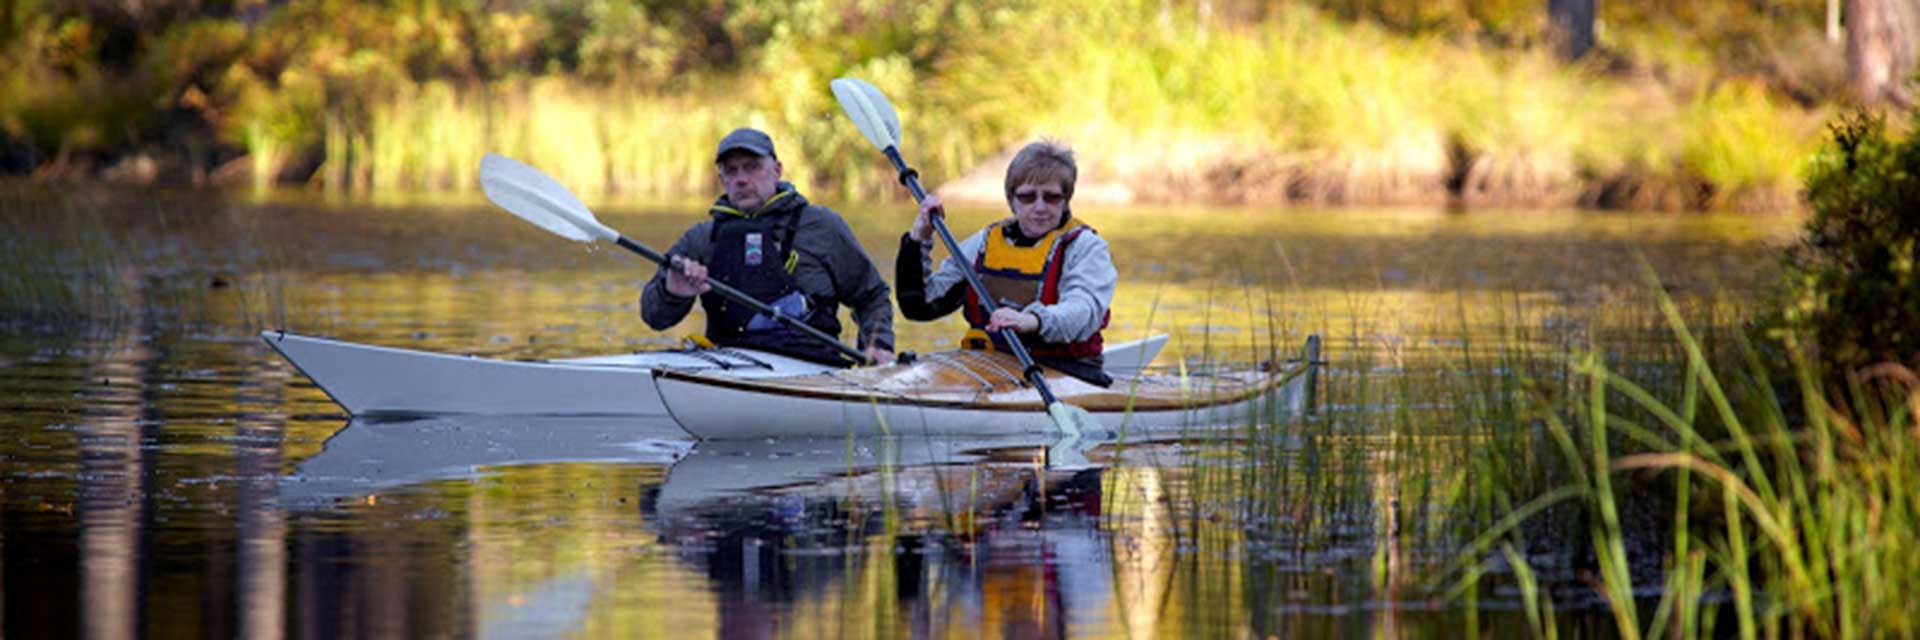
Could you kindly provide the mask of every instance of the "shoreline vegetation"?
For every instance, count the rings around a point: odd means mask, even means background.
[[[992,202],[1008,151],[1037,136],[1061,139],[1081,152],[1087,201],[1350,204],[1764,211],[1799,209],[1799,174],[1845,94],[1844,43],[1821,38],[1820,7],[1603,7],[1597,48],[1575,62],[1561,60],[1545,35],[1545,3],[1472,0],[1436,5],[1325,0],[1279,8],[1248,2],[955,2],[892,6],[838,1],[508,3],[408,0],[373,4],[316,0],[212,9],[159,3],[142,14],[27,0],[0,14],[0,173],[51,181],[213,185],[298,185],[350,191],[474,189],[476,159],[490,150],[528,161],[580,192],[678,198],[711,192],[710,144],[734,125],[760,126],[778,139],[789,177],[826,197],[863,200],[898,198],[890,171],[838,115],[826,83],[835,76],[862,76],[898,100],[909,153],[950,200]]]

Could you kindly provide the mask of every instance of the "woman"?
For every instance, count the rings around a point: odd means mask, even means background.
[[[962,308],[970,326],[962,341],[963,348],[1009,350],[1000,333],[1011,328],[1038,362],[1104,387],[1112,381],[1102,370],[1102,330],[1107,325],[1117,277],[1106,242],[1089,226],[1072,215],[1070,204],[1078,172],[1071,150],[1050,142],[1035,142],[1021,149],[1008,167],[1004,191],[1014,216],[988,226],[960,243],[960,256],[949,256],[936,270],[932,270],[933,217],[944,213],[940,199],[930,194],[922,203],[918,217],[902,241],[896,264],[897,299],[904,318],[928,322]],[[989,315],[963,276],[968,268],[977,274],[993,299],[995,310]]]

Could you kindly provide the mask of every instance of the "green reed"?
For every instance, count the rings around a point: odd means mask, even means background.
[[[1570,628],[1555,594],[1587,589],[1603,598],[1614,633],[1625,635],[1811,635],[1837,637],[1911,633],[1916,623],[1901,597],[1920,574],[1920,564],[1899,551],[1920,529],[1912,487],[1920,378],[1894,365],[1863,372],[1852,389],[1823,389],[1806,358],[1750,338],[1741,328],[1745,311],[1719,301],[1676,301],[1656,286],[1584,312],[1562,326],[1541,325],[1524,303],[1461,295],[1459,329],[1427,328],[1405,335],[1408,341],[1461,336],[1441,349],[1436,368],[1403,364],[1432,355],[1402,352],[1406,344],[1369,338],[1381,332],[1363,320],[1337,335],[1319,413],[1306,421],[1262,419],[1223,442],[1191,442],[1171,460],[1149,463],[1175,481],[1163,498],[1172,545],[1190,552],[1222,548],[1222,535],[1246,549],[1307,551],[1353,546],[1353,522],[1372,530],[1370,579],[1382,601],[1422,597],[1442,579],[1466,605],[1464,624],[1476,627],[1489,578],[1514,586],[1531,633],[1549,638]],[[1573,553],[1571,570],[1591,574],[1591,584],[1544,576],[1529,559],[1538,553]],[[1259,565],[1250,563],[1213,580],[1245,580]],[[1658,585],[1659,598],[1638,597],[1635,590]],[[1660,557],[1658,574],[1644,570]],[[1467,560],[1446,562],[1462,549]]]
[[[260,229],[269,223],[256,217],[209,210],[228,206],[190,195],[157,195],[131,191],[71,192],[23,187],[0,196],[0,316],[11,322],[38,323],[40,327],[116,330],[118,324],[139,316],[162,328],[218,323],[227,303],[237,304],[248,327],[285,326],[287,280],[283,243]]]
[[[0,313],[9,317],[65,321],[93,317],[112,319],[116,301],[129,284],[128,262],[120,251],[113,228],[97,208],[82,205],[54,194],[28,194],[0,197]]]
[[[1597,582],[1621,635],[1715,636],[1717,624],[1731,623],[1740,637],[1906,635],[1917,625],[1902,596],[1920,575],[1920,564],[1900,550],[1920,529],[1910,470],[1920,461],[1913,420],[1920,411],[1920,379],[1894,365],[1868,372],[1849,390],[1821,389],[1817,370],[1804,355],[1753,343],[1740,331],[1696,332],[1678,303],[1655,287],[1653,299],[1679,356],[1648,366],[1604,356],[1616,347],[1597,338],[1566,360],[1573,375],[1558,384],[1525,383],[1527,413],[1544,426],[1564,481],[1548,491],[1510,496],[1523,501],[1468,545],[1483,554],[1549,510],[1572,508],[1580,544],[1591,545]],[[1629,555],[1660,555],[1662,595],[1649,611],[1632,590],[1645,582],[1631,573]],[[1663,531],[1634,531],[1621,516],[1629,497],[1665,516]],[[1522,558],[1502,549],[1516,575],[1529,574]],[[1479,569],[1470,570],[1456,593],[1474,589]],[[1776,384],[1774,371],[1785,368],[1793,384]],[[1536,601],[1528,611],[1545,611],[1551,601]],[[1639,544],[1651,534],[1658,545]]]
[[[1847,407],[1824,407],[1804,424],[1791,424],[1787,408],[1770,399],[1763,352],[1732,329],[1741,313],[1714,302],[1674,300],[1656,291],[1607,303],[1568,327],[1542,326],[1518,296],[1460,295],[1457,328],[1438,323],[1407,333],[1407,342],[1460,335],[1432,353],[1376,336],[1382,328],[1361,320],[1335,338],[1320,411],[1303,420],[1267,413],[1236,424],[1130,448],[1139,453],[1114,463],[1108,474],[1157,476],[1153,492],[1111,487],[1108,528],[1171,558],[1171,570],[1155,575],[1161,600],[1125,604],[1159,610],[1155,624],[1212,631],[1275,623],[1252,620],[1306,586],[1261,556],[1369,550],[1363,571],[1329,579],[1336,589],[1360,575],[1382,606],[1433,598],[1447,582],[1463,606],[1453,623],[1484,630],[1483,616],[1508,616],[1478,608],[1492,589],[1511,584],[1525,628],[1539,638],[1571,633],[1592,622],[1593,612],[1569,612],[1560,598],[1571,589],[1601,594],[1612,632],[1624,635],[1863,635],[1877,629],[1912,629],[1900,595],[1917,574],[1898,549],[1913,540],[1912,467],[1913,407],[1868,393]],[[1244,342],[1197,336],[1214,351],[1184,354],[1196,382],[1209,365],[1246,358]],[[1252,352],[1285,351],[1298,340],[1293,328],[1275,324]],[[942,509],[948,532],[972,530],[974,499]],[[1586,559],[1537,571],[1535,554],[1571,552]],[[1810,407],[1821,407],[1810,376],[1801,376]],[[1644,571],[1650,554],[1664,558],[1657,576]],[[1663,588],[1657,600],[1634,595],[1653,584]],[[1239,314],[1216,295],[1211,312]],[[1588,572],[1592,582],[1567,577],[1570,570]],[[1418,365],[1438,353],[1439,367]],[[883,525],[889,540],[903,528]]]

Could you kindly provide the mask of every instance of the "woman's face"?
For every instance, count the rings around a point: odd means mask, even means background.
[[[1060,223],[1068,202],[1063,189],[1059,184],[1052,182],[1022,184],[1014,189],[1013,196],[1013,209],[1022,233],[1029,237],[1039,237],[1055,229]]]

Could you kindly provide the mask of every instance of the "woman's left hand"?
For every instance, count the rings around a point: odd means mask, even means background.
[[[1017,333],[1033,333],[1039,329],[1040,321],[1038,317],[1032,313],[1004,307],[995,310],[990,317],[986,330],[990,332],[997,332],[1003,329],[1011,328]]]
[[[931,220],[932,216],[944,216],[942,201],[936,195],[928,193],[922,201],[919,212],[909,231],[909,236],[914,240],[924,244],[932,241],[933,231]]]

